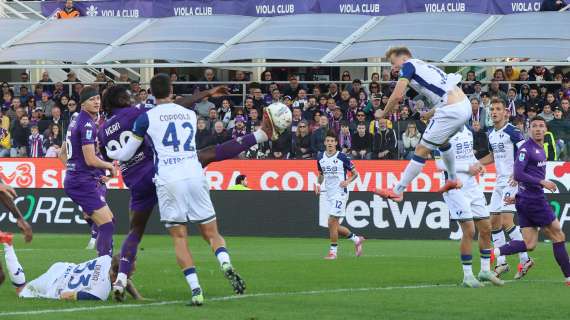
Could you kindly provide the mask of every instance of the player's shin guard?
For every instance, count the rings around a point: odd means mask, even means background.
[[[93,239],[97,239],[98,235],[98,227],[91,219],[87,219],[86,221],[88,224],[90,228],[91,232],[91,238]]]
[[[113,248],[113,244],[114,222],[109,222],[99,226],[99,232],[97,240],[97,246],[98,256],[112,255]]]
[[[447,169],[448,176],[449,180],[455,180],[457,179],[456,175],[455,162],[455,154],[453,149],[452,149],[450,144],[448,144],[448,145],[439,149],[441,154],[441,157]]]
[[[495,248],[499,248],[505,245],[506,243],[505,235],[502,229],[497,229],[499,230],[492,230],[492,235],[493,243]],[[506,256],[496,255],[497,263],[497,265],[501,265],[506,263]]]
[[[24,271],[18,260],[13,246],[6,244],[4,244],[5,259],[10,279],[13,285],[17,287],[21,287],[25,285],[26,281]]]
[[[490,263],[491,249],[480,249],[481,269],[481,271],[490,271]]]
[[[570,277],[570,262],[568,254],[566,250],[565,241],[561,242],[553,243],[553,250],[555,258],[562,272],[566,278]]]
[[[215,255],[219,262],[220,266],[223,266],[224,263],[229,263],[231,266],[230,256],[225,247],[220,247],[215,250]]]
[[[120,255],[119,274],[124,281],[123,283],[126,283],[126,276],[130,273],[132,269],[132,265],[135,259],[140,241],[140,237],[136,234],[134,232],[130,232],[127,237],[124,241],[122,246]]]
[[[230,140],[222,144],[216,146],[216,161],[220,161],[233,158],[240,154],[240,153],[249,149],[253,146],[257,144],[256,138],[254,134],[249,134],[237,139]]]
[[[514,226],[509,230],[507,230],[509,237],[513,240],[523,241],[522,233],[521,232],[519,227],[518,226]],[[521,252],[520,254],[519,252],[520,263],[524,263],[523,264],[527,261],[528,261],[529,257],[527,252]]]
[[[410,162],[409,162],[402,175],[400,182],[395,186],[394,191],[397,194],[401,194],[406,188],[409,183],[420,174],[425,164],[426,159],[414,154]]]
[[[192,290],[197,289],[195,288],[200,288],[200,286],[197,275],[195,267],[189,267],[183,271],[185,277],[187,282],[191,289]]]
[[[503,256],[510,255],[521,252],[525,252],[528,250],[524,241],[517,240],[513,240],[511,241],[505,245],[498,248],[499,254]]]

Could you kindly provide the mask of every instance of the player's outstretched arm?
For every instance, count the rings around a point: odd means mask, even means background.
[[[216,97],[225,96],[229,95],[229,88],[225,86],[217,86],[212,89],[201,91],[189,97],[176,98],[175,104],[176,103],[187,108],[191,108],[194,104],[206,97]]]
[[[58,156],[58,158],[65,166],[68,159],[67,158],[67,147],[66,143],[63,143],[61,149],[60,147],[60,152]]]

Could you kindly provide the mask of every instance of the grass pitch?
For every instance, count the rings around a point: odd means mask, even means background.
[[[139,252],[135,281],[142,294],[149,300],[144,302],[128,301],[122,304],[112,302],[72,302],[18,299],[8,280],[0,289],[0,319],[142,319],[397,319],[481,319],[488,316],[497,319],[568,319],[570,288],[564,286],[560,271],[553,258],[550,244],[541,244],[532,255],[536,264],[524,280],[508,282],[503,288],[489,286],[479,289],[465,289],[458,286],[462,277],[457,241],[402,241],[368,240],[365,244],[363,257],[354,257],[352,242],[341,240],[338,261],[326,261],[322,259],[329,249],[327,239],[298,239],[230,237],[226,238],[233,263],[248,283],[247,295],[235,296],[220,270],[217,261],[203,240],[197,237],[190,238],[189,242],[197,263],[198,274],[206,297],[205,306],[197,308],[184,306],[191,294],[176,263],[170,239],[166,236],[145,236]],[[30,281],[48,269],[51,264],[58,261],[82,262],[95,257],[95,251],[84,250],[89,235],[67,235],[37,234],[32,245],[24,245],[19,234],[15,243],[16,251]],[[478,254],[474,252],[474,271],[479,272]],[[510,257],[511,267],[516,267],[518,257]],[[118,249],[123,238],[116,235],[115,242]],[[505,279],[511,280],[515,273],[511,271]]]

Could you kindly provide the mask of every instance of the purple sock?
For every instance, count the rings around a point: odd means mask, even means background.
[[[244,136],[236,139],[230,140],[222,144],[216,146],[216,161],[220,161],[233,158],[240,154],[242,152],[247,150],[253,146],[257,144],[254,134],[248,134]]]
[[[113,247],[113,240],[114,226],[113,222],[109,222],[99,226],[99,231],[97,241],[97,246],[98,256],[112,255]]]
[[[561,242],[553,243],[553,248],[554,256],[562,271],[565,277],[570,277],[570,262],[568,254],[566,250],[565,243],[564,241]]]
[[[121,257],[119,267],[119,272],[123,273],[128,275],[131,271],[133,262],[134,262],[136,257],[138,246],[140,242],[140,238],[134,232],[130,232],[127,237],[124,241],[121,250]]]
[[[500,246],[500,251],[501,255],[510,255],[521,252],[526,252],[527,248],[525,242],[520,240],[512,240],[505,245],[501,247]]]
[[[87,221],[91,228],[91,238],[96,239],[97,239],[99,231],[99,229],[97,225],[90,219]],[[89,222],[90,220],[90,224]]]

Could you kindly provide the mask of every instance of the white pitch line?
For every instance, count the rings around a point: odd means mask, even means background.
[[[383,287],[353,288],[344,288],[325,290],[302,291],[296,292],[274,292],[250,294],[208,298],[205,302],[212,301],[225,301],[261,297],[284,296],[309,295],[313,295],[348,292],[357,292],[395,290],[420,289],[429,288],[454,287],[458,284],[434,284],[430,285],[399,286]],[[183,300],[177,300],[175,301],[167,301],[150,303],[130,304],[121,304],[91,307],[83,307],[63,309],[49,309],[30,311],[6,312],[0,313],[0,317],[15,316],[21,316],[37,315],[53,313],[63,313],[89,311],[111,309],[136,308],[160,306],[186,303],[189,301]]]

